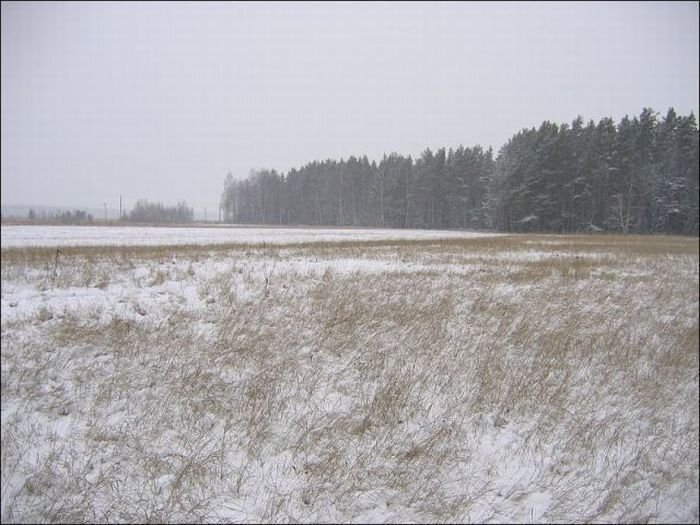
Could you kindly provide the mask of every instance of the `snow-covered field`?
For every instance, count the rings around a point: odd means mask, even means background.
[[[392,239],[429,239],[448,238],[453,239],[487,235],[494,235],[470,232],[415,230],[369,229],[291,228],[268,228],[215,226],[205,227],[156,227],[64,226],[1,226],[2,247],[46,246],[50,247],[73,246],[106,246],[110,245],[127,246],[233,244],[255,244],[259,243],[278,244],[309,242],[365,241]]]
[[[201,233],[205,246],[67,250],[56,261],[55,249],[31,252],[7,247],[34,245],[27,231],[2,229],[2,521],[221,522],[698,522],[698,238],[648,237],[466,236],[430,242],[346,243],[339,237],[322,238],[330,244],[292,246],[282,230],[259,229],[270,237],[242,239],[234,229],[226,232],[228,246],[213,246],[220,229]],[[340,234],[331,230],[293,230],[297,243]],[[158,228],[133,236],[134,242],[164,239],[162,231],[186,231],[190,228]],[[379,231],[350,231],[371,242],[383,238]],[[76,234],[67,232],[63,240],[75,246]],[[107,244],[125,243],[117,232]]]

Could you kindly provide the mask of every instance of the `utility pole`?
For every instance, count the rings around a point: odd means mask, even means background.
[[[102,204],[104,205],[104,206],[105,222],[106,224],[107,220],[107,206],[106,202]]]
[[[207,209],[205,205],[204,210],[204,220],[206,223],[207,219]]]
[[[119,211],[119,220],[123,219],[122,218],[122,197],[120,194],[119,200],[120,204]]]

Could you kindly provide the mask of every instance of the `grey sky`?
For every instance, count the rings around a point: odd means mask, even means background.
[[[698,3],[347,3],[2,3],[2,205],[33,204],[116,208],[121,193],[129,207],[140,197],[171,203],[181,199],[198,208],[216,209],[227,171],[244,178],[252,168],[266,167],[284,171],[313,160],[367,154],[371,160],[393,151],[416,156],[426,147],[493,146],[496,151],[515,131],[549,120],[568,123],[580,113],[586,120],[637,114],[647,105],[662,113],[671,105],[681,114],[698,113]]]

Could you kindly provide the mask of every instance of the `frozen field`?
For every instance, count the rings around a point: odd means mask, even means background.
[[[2,228],[2,521],[29,522],[698,522],[698,238],[585,236],[473,236],[461,233],[391,231],[392,243],[383,231],[192,228],[47,228]],[[88,247],[66,248],[56,261],[55,242]],[[168,246],[183,239],[208,246]],[[319,240],[336,242],[294,246],[290,238],[300,242]],[[420,235],[440,235],[435,243]]]
[[[131,246],[211,244],[251,244],[260,243],[277,244],[348,241],[367,241],[391,239],[434,239],[443,238],[456,239],[487,235],[494,235],[469,232],[415,230],[280,228],[237,228],[225,226],[199,227],[140,227],[136,226],[122,227],[98,226],[1,226],[1,239],[2,247],[46,246],[56,247],[63,246]]]

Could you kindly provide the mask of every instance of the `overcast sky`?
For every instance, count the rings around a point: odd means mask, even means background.
[[[310,161],[367,154],[371,161],[393,151],[416,156],[427,147],[492,146],[496,152],[519,128],[537,126],[543,121],[570,122],[579,114],[587,120],[638,114],[645,105],[663,114],[671,105],[681,114],[698,113],[698,2],[548,3],[191,3],[52,3],[2,2],[2,205],[26,204],[117,208],[120,193],[130,208],[139,197],[171,204],[181,199],[198,209],[216,210],[227,172],[241,179],[254,167],[286,171]]]

